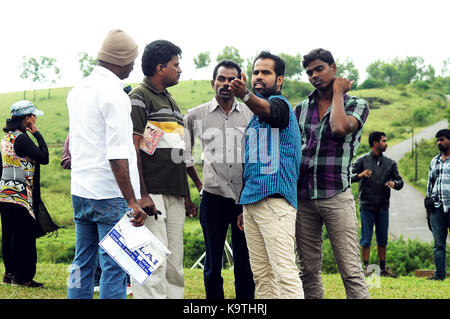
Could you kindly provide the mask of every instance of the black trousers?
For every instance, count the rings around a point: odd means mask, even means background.
[[[244,232],[238,229],[237,224],[237,218],[242,212],[242,206],[235,204],[234,200],[210,193],[204,191],[200,206],[200,213],[199,218],[203,231],[205,242],[206,253],[204,265],[204,280],[206,296],[207,299],[224,299],[223,283],[223,279],[221,275],[222,265],[222,261],[226,236],[229,225],[231,225],[231,235],[233,255],[236,299],[253,299],[255,292],[255,286],[249,260],[248,251]]]
[[[36,271],[37,256],[36,247],[36,236],[37,222],[29,213],[26,208],[17,204],[7,203],[1,202],[0,207],[2,230],[2,255],[6,273],[12,274],[18,283],[25,283],[30,281],[34,278]]]

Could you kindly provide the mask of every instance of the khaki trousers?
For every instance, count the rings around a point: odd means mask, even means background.
[[[299,271],[295,263],[295,231],[296,209],[289,204],[285,198],[266,198],[253,204],[243,205],[244,230],[249,252],[250,262],[256,287],[257,297],[261,299],[276,299],[280,298],[293,299],[303,299],[303,293],[302,284],[299,277]]]
[[[158,268],[145,282],[141,287],[135,280],[131,280],[133,293],[133,298],[138,299],[184,299],[184,293],[183,243],[183,232],[185,217],[184,197],[156,194],[149,194],[154,202],[156,207],[163,215],[158,215],[157,221],[152,215],[146,218],[145,225],[172,253],[165,262],[161,264]]]
[[[358,229],[354,199],[350,188],[345,191],[331,198],[314,200],[299,200],[299,211],[297,215],[296,230],[297,247],[300,266],[301,277],[306,299],[319,299],[324,298],[323,284],[321,278],[322,256],[322,228],[324,224],[330,239],[337,265],[345,287],[347,298],[358,299],[365,299],[370,297],[362,268],[358,242]]]

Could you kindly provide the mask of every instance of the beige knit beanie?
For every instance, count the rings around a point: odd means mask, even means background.
[[[123,31],[119,29],[112,29],[108,34],[104,41],[100,50],[98,54],[97,59],[108,63],[120,66],[124,66],[129,64],[134,61],[138,54],[138,47],[134,40],[127,34]]]

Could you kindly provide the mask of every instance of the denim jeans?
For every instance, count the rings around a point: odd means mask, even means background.
[[[127,204],[123,198],[116,198],[100,200],[87,199],[72,195],[72,199],[76,234],[75,255],[70,272],[68,284],[68,299],[90,299],[93,297],[94,283],[94,275],[97,263],[97,254],[102,270],[99,295],[101,299],[122,299],[126,298],[126,273],[98,244],[103,238],[123,216],[127,208]]]
[[[434,241],[434,250],[433,248],[434,260],[436,269],[435,273],[435,277],[440,278],[446,278],[446,242],[449,226],[450,228],[450,212],[444,213],[442,206],[442,204],[439,208],[435,208],[431,213],[430,220]]]
[[[205,242],[206,253],[204,265],[204,281],[206,296],[207,299],[224,299],[223,280],[221,275],[222,263],[226,237],[229,225],[231,225],[231,235],[233,255],[236,299],[254,299],[255,291],[255,286],[251,269],[246,241],[244,232],[238,229],[237,224],[237,218],[242,212],[242,205],[236,205],[233,199],[227,198],[204,191],[200,206],[200,214],[199,218],[203,231]]]
[[[386,247],[388,238],[389,214],[389,209],[379,209],[376,211],[360,209],[361,221],[361,232],[360,245],[363,247],[370,247],[372,239],[374,224],[375,226],[376,240],[378,247]]]

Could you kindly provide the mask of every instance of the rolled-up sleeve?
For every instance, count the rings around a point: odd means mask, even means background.
[[[365,100],[361,98],[357,98],[355,99],[351,98],[346,104],[345,109],[346,114],[355,117],[358,121],[360,125],[360,129],[364,124],[369,114],[369,106]]]
[[[189,112],[185,115],[184,120],[184,139],[185,145],[186,147],[184,152],[183,153],[184,160],[186,165],[186,167],[190,167],[194,166],[193,148],[195,143],[194,128],[194,118],[195,116],[191,113],[193,112]]]

